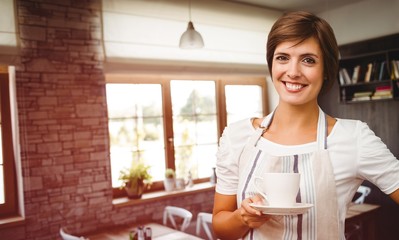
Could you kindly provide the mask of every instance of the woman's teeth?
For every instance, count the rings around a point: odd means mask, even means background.
[[[300,84],[295,84],[286,82],[286,84],[285,84],[287,88],[287,89],[292,90],[298,90],[302,88],[304,86]]]

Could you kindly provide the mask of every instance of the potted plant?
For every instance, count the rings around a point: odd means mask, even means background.
[[[149,186],[151,183],[151,176],[149,173],[150,166],[147,165],[141,162],[133,162],[131,167],[121,170],[120,173],[119,180],[123,180],[123,186],[126,191],[128,197],[133,199],[137,199],[141,198],[143,192],[146,186]]]
[[[169,192],[174,190],[175,188],[175,171],[173,169],[169,168],[165,170],[165,176],[164,183],[165,191]]]

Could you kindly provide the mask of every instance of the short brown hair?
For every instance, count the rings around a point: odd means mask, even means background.
[[[337,77],[338,71],[338,64],[339,50],[333,30],[329,24],[323,19],[311,13],[302,11],[287,12],[277,20],[272,27],[267,39],[267,61],[270,74],[272,73],[273,56],[276,48],[280,43],[288,41],[297,41],[299,43],[313,36],[319,43],[323,56],[324,75],[325,79],[322,89],[322,93],[330,89]]]

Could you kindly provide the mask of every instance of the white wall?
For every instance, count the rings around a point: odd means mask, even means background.
[[[195,50],[179,49],[178,45],[181,34],[186,30],[189,19],[189,5],[188,0],[151,1],[103,0],[104,37],[106,57],[107,61],[144,60],[185,62],[183,61],[196,62],[245,64],[265,66],[265,41],[270,27],[281,14],[281,12],[233,3],[213,0],[191,1],[191,18],[197,31],[202,35],[205,45],[203,49]]]
[[[347,6],[317,14],[327,20],[331,25],[335,32],[338,44],[344,44],[392,34],[399,32],[399,0],[365,0]]]

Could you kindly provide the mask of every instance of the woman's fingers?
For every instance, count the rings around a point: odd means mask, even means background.
[[[256,228],[260,226],[270,218],[270,216],[262,214],[261,212],[253,208],[249,205],[250,203],[262,201],[262,200],[259,196],[255,196],[255,197],[244,199],[241,204],[241,207],[239,211],[241,216],[242,222],[246,225],[251,228]]]

